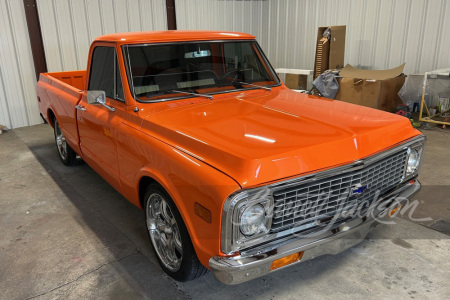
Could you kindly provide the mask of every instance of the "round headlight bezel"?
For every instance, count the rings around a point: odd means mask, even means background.
[[[263,205],[259,204],[253,204],[253,205],[246,207],[243,211],[240,217],[240,222],[239,229],[241,233],[245,236],[250,237],[255,235],[261,232],[266,230],[265,224],[266,222],[266,213]],[[258,214],[258,217],[253,215]],[[251,227],[251,230],[248,228]]]

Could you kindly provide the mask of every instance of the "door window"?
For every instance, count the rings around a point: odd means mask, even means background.
[[[100,90],[105,91],[106,97],[119,100],[124,101],[124,98],[122,85],[115,48],[111,47],[98,46],[94,50],[91,65],[88,90]]]

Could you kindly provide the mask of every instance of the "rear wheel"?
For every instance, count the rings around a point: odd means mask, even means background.
[[[166,274],[179,281],[188,281],[199,277],[206,273],[207,269],[200,263],[197,257],[185,225],[174,203],[170,197],[159,185],[151,184],[147,189],[145,195],[145,213],[146,223],[150,240],[157,257],[159,264]]]
[[[75,164],[77,160],[77,156],[73,149],[68,145],[66,140],[62,132],[58,122],[56,118],[54,120],[54,129],[55,141],[56,145],[60,158],[64,165],[71,166]]]

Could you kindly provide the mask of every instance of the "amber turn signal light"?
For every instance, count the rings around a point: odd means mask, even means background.
[[[400,209],[402,209],[400,208],[404,205],[399,205],[393,209],[389,212],[387,216],[388,218],[392,216],[394,213]]]
[[[272,262],[272,264],[270,268],[270,271],[280,268],[295,262],[300,261],[304,253],[304,251],[300,251],[302,252],[295,253],[282,258],[276,260]]]
[[[194,211],[196,215],[197,215],[204,220],[209,223],[211,223],[211,212],[206,208],[200,204],[196,202],[194,204]]]

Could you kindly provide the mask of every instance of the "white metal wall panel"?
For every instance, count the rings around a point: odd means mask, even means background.
[[[248,32],[255,36],[275,67],[313,69],[317,27],[331,25],[347,25],[345,62],[358,67],[377,69],[391,68],[406,62],[405,73],[412,74],[450,66],[450,42],[447,32],[450,27],[450,0],[373,0],[367,1],[351,0],[176,0],[177,24],[179,29],[210,29]],[[59,71],[85,69],[90,42],[96,37],[106,33],[147,30],[163,30],[167,28],[165,0],[37,0],[45,51],[49,71]],[[40,123],[36,100],[34,68],[22,0],[0,0],[0,124],[13,128]]]
[[[312,69],[314,64],[315,45],[318,26],[347,25],[345,62],[361,68],[378,69],[392,68],[406,62],[405,73],[412,74],[450,66],[450,56],[448,52],[450,41],[446,34],[450,25],[450,0],[368,0],[364,1],[358,0],[176,0],[177,24],[179,29],[201,29],[230,30],[247,32],[255,35],[273,65],[277,67]]]
[[[441,27],[445,16],[443,12],[444,1],[440,0],[427,1],[426,11],[424,12],[425,16],[425,25],[423,29],[424,34],[423,37],[423,41],[421,45],[421,55],[418,66],[418,69],[424,70],[428,70],[435,69],[438,51],[438,47],[429,47],[429,45],[437,45],[440,41],[444,29],[447,36],[444,38],[448,38],[448,31],[450,28],[445,29]],[[448,14],[446,17],[449,18]]]
[[[410,9],[411,4],[409,0],[396,0],[394,8],[392,14],[392,25],[390,30],[392,30],[387,56],[388,56],[386,67],[393,65],[392,61],[393,62],[400,62],[407,61],[405,56],[407,44],[407,34],[409,26],[409,23]],[[409,61],[408,63],[408,69],[409,67]]]
[[[86,45],[90,42],[90,28],[87,17],[86,12],[86,8],[83,1],[71,1],[70,4],[71,18],[70,18],[73,30],[74,50],[75,48],[76,67],[81,66],[82,68],[86,68],[87,63],[85,54],[90,47]]]
[[[440,34],[440,47],[438,47],[437,63],[435,64],[438,66],[450,66],[450,57],[449,53],[450,45],[450,38],[448,38],[448,30],[450,27],[450,4],[447,0],[444,4],[443,15],[448,17],[445,17],[443,19],[442,27],[443,29]],[[444,35],[444,33],[447,33],[447,36]]]
[[[80,0],[76,1],[66,0],[37,0],[45,53],[49,72],[77,70],[86,69],[89,47],[92,41],[98,36],[110,33],[136,31],[167,30],[167,25],[165,0]]]
[[[23,4],[23,1],[9,0],[0,0],[0,63],[0,124],[4,125],[10,128],[14,128],[42,123],[39,115],[35,90],[35,73]]]

